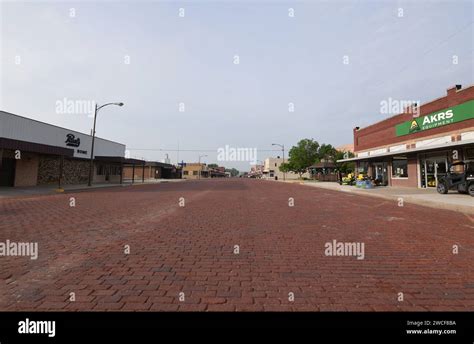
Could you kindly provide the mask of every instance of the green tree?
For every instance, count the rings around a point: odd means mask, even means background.
[[[303,173],[307,172],[308,167],[315,163],[319,158],[318,150],[320,146],[318,142],[312,139],[302,139],[296,144],[298,145],[292,147],[289,152],[289,158],[287,163],[282,167],[286,170],[285,173],[290,171],[299,174],[300,179]]]
[[[343,173],[345,174],[350,173],[355,171],[355,163],[353,162],[344,162],[338,163],[337,160],[352,158],[355,156],[352,152],[348,151],[347,152],[343,151],[338,151],[337,150],[335,163],[338,170]]]
[[[330,144],[321,144],[321,145],[318,150],[318,162],[324,159],[324,160],[334,162],[337,160],[337,150]]]
[[[217,164],[213,163],[212,164],[208,164],[208,168],[216,168],[219,166]]]
[[[291,164],[289,162],[285,162],[285,163],[280,164],[279,170],[282,172],[287,173],[291,171],[292,171]]]

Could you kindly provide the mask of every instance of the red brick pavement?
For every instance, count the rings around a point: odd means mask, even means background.
[[[0,310],[71,310],[196,311],[301,311],[352,310],[356,311],[417,310],[474,310],[474,220],[458,213],[411,205],[400,207],[394,202],[298,185],[256,180],[232,179],[148,185],[46,196],[0,200],[0,241],[39,242],[39,256],[36,261],[25,257],[0,257]],[[324,244],[335,239],[340,242],[365,242],[365,259],[359,261],[354,257],[328,257],[324,255]],[[185,197],[185,207],[178,207],[178,197]],[[453,244],[459,245],[459,255],[452,254]],[[75,197],[76,207],[69,207],[69,197]],[[295,207],[288,207],[288,197],[294,197]],[[397,301],[398,292],[404,292],[404,302]],[[130,255],[124,254],[124,245],[130,245]],[[234,255],[234,245],[239,245],[240,253]],[[75,293],[75,302],[68,300],[71,292]],[[294,302],[287,299],[290,292],[294,293]],[[184,293],[184,301],[179,300],[180,292]]]

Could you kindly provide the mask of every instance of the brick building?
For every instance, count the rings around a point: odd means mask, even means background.
[[[124,179],[140,180],[143,179],[181,179],[181,168],[175,166],[171,164],[159,162],[151,161],[147,161],[143,163],[145,164],[135,166],[131,165],[125,166],[123,172]]]
[[[208,178],[209,176],[209,169],[205,163],[185,163],[183,167],[183,178],[186,179],[195,179]]]
[[[447,90],[447,95],[434,100],[417,107],[406,108],[404,112],[376,123],[364,128],[353,128],[355,158],[339,160],[340,162],[349,161],[355,161],[358,172],[363,173],[376,180],[382,185],[427,188],[436,187],[440,176],[447,172],[450,163],[459,160],[474,160],[474,85],[463,89],[460,84]]]

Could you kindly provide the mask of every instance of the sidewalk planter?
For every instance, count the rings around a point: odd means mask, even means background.
[[[356,186],[357,188],[366,189],[372,189],[373,187],[371,181],[367,180],[359,180],[356,182]]]

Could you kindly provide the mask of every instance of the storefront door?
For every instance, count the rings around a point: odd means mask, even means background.
[[[15,159],[7,158],[3,158],[0,167],[0,186],[14,186],[15,172]]]
[[[422,187],[434,188],[437,187],[439,178],[445,174],[447,170],[447,163],[446,158],[430,158],[422,161],[422,168],[421,170],[422,174],[421,178],[422,182]]]
[[[375,180],[377,181],[378,185],[384,185],[384,186],[388,184],[388,178],[387,167],[387,163],[376,163],[375,165],[374,163],[375,175]]]

